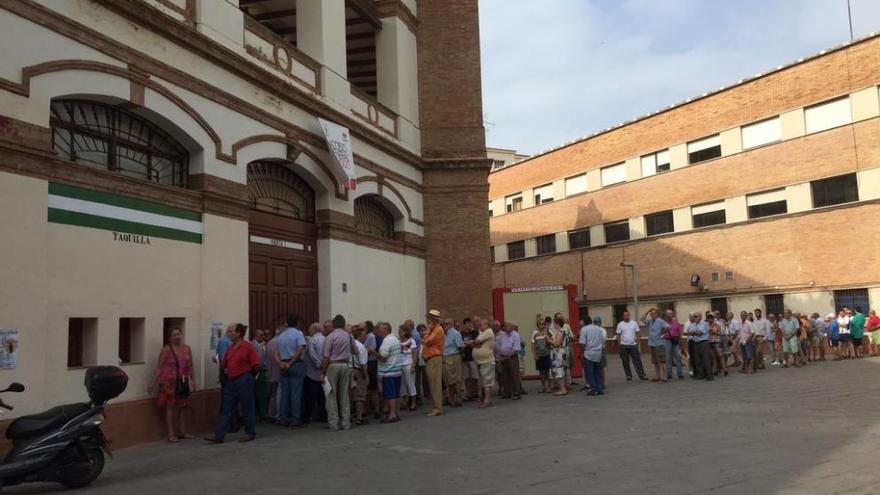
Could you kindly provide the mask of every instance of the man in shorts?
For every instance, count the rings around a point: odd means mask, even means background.
[[[667,382],[666,375],[664,371],[666,360],[666,349],[664,343],[664,338],[668,331],[670,326],[665,313],[663,317],[659,316],[656,308],[651,308],[646,315],[644,320],[648,328],[649,334],[648,344],[650,349],[651,357],[651,361],[654,368],[655,377],[650,381],[655,382]]]
[[[880,355],[880,316],[877,315],[875,310],[871,310],[869,313],[869,317],[865,328],[868,333],[868,336],[870,344],[870,356],[876,356]]]
[[[801,367],[798,360],[799,348],[799,342],[798,335],[800,328],[800,323],[797,319],[793,317],[790,309],[784,310],[784,316],[780,322],[783,341],[783,367],[789,367],[789,356],[792,356],[793,364],[797,367]]]
[[[352,330],[356,345],[357,355],[352,355],[351,372],[351,396],[355,406],[355,416],[353,421],[355,425],[363,425],[369,423],[365,417],[366,411],[366,403],[369,377],[368,364],[368,352],[365,344],[366,340],[366,329],[363,325],[354,326]]]

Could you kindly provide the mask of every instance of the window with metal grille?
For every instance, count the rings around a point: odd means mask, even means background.
[[[507,244],[508,258],[510,260],[520,259],[525,257],[525,241],[515,241]]]
[[[590,246],[590,232],[588,227],[583,229],[574,230],[568,232],[569,245],[569,249],[574,249],[585,248]]]
[[[355,199],[354,205],[356,226],[357,231],[362,234],[388,239],[393,239],[394,235],[394,216],[386,209],[382,203],[373,196],[362,196]]]
[[[693,227],[698,228],[722,224],[726,223],[726,213],[724,209],[700,214],[693,214]]]
[[[670,209],[669,211],[661,212],[645,216],[646,230],[648,236],[658,235],[675,231],[674,230],[674,226],[673,213]]]
[[[779,201],[750,206],[748,208],[748,214],[750,219],[754,219],[759,218],[787,213],[787,201],[784,200]]]
[[[856,307],[861,308],[863,314],[867,314],[870,310],[870,308],[867,289],[848,289],[846,290],[837,290],[833,292],[835,307],[835,311],[839,312],[845,307],[852,309],[854,313]]]
[[[606,241],[606,243],[611,243],[628,241],[630,237],[629,225],[628,220],[606,224],[604,226]]]
[[[536,238],[537,244],[537,254],[548,254],[556,252],[556,238],[555,234],[548,234],[550,235],[541,236]]]
[[[313,189],[295,173],[280,162],[259,161],[248,164],[247,171],[248,192],[251,208],[300,220],[310,222],[315,222],[315,195]]]
[[[764,296],[764,304],[767,314],[781,315],[784,311],[784,298],[783,294],[770,294]]]
[[[710,306],[712,311],[719,311],[722,316],[725,317],[728,311],[728,300],[724,296],[719,298],[712,298],[710,301]]]
[[[188,151],[166,132],[136,113],[103,103],[78,100],[54,100],[50,107],[50,120],[53,148],[61,158],[97,168],[110,170],[127,176],[167,185],[186,187],[188,176]]]
[[[716,135],[688,143],[687,147],[689,164],[693,164],[720,157],[721,153],[720,136]]]
[[[816,208],[858,201],[859,200],[857,176],[854,172],[850,174],[814,181],[811,182],[811,187],[813,207]]]

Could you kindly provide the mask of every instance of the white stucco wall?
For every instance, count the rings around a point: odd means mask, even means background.
[[[417,319],[426,313],[425,276],[425,264],[423,259],[389,252],[332,239],[320,239],[318,243],[320,312],[322,318],[329,318],[336,314],[342,314],[348,321],[377,320],[390,321],[396,325],[408,318]],[[343,293],[342,284],[346,284],[347,288]]]

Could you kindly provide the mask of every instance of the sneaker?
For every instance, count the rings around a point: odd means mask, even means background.
[[[770,363],[772,367],[773,366],[778,366],[781,364],[777,361],[774,361]]]

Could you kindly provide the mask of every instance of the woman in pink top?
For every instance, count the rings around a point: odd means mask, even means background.
[[[193,437],[187,434],[184,412],[189,405],[189,394],[180,394],[177,385],[178,381],[188,384],[190,394],[195,390],[195,384],[192,354],[190,347],[182,342],[182,331],[178,328],[173,328],[170,335],[169,344],[164,347],[160,353],[157,369],[148,387],[151,394],[158,384],[158,393],[157,402],[160,407],[164,407],[168,441],[174,443],[178,442],[180,438],[192,439]]]

